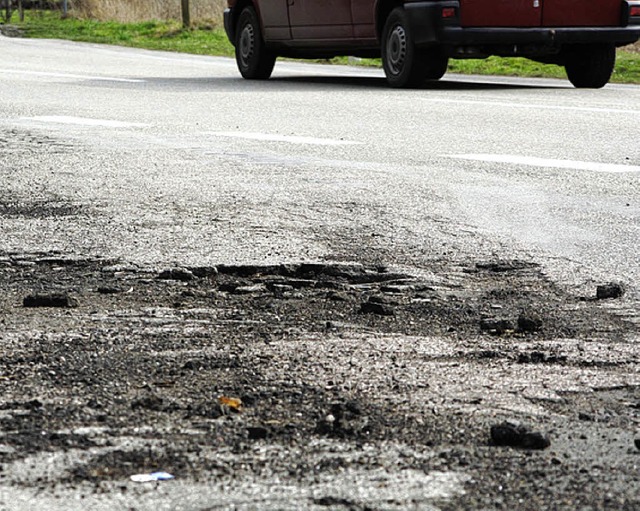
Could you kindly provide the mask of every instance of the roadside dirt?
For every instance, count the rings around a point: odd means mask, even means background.
[[[622,48],[625,51],[627,51],[635,53],[640,53],[640,43],[634,43],[636,44],[629,45]]]
[[[640,376],[638,372],[638,325],[620,313],[622,298],[598,300],[594,296],[573,296],[558,288],[530,261],[434,261],[410,274],[381,266],[331,262],[267,266],[155,268],[57,253],[0,253],[0,484],[6,491],[2,509],[19,509],[6,498],[12,491],[42,494],[73,490],[86,497],[126,499],[137,491],[130,475],[161,470],[175,475],[177,480],[158,483],[169,487],[180,481],[223,485],[231,501],[208,495],[214,504],[183,509],[602,509],[639,510],[639,450],[634,444],[640,424]],[[518,421],[549,441],[551,446],[496,446],[490,428],[506,421]],[[247,487],[259,481],[272,488],[287,488],[284,498],[251,495]],[[454,491],[428,491],[445,473],[456,480]],[[26,214],[4,208],[1,215]]]

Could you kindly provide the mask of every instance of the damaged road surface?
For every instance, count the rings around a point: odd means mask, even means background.
[[[519,261],[476,262],[461,267],[433,266],[436,281],[383,268],[343,263],[173,268],[154,270],[109,261],[68,258],[58,254],[5,254],[0,260],[2,333],[2,402],[0,411],[3,509],[70,508],[69,496],[80,499],[77,509],[508,509],[562,508],[638,509],[638,451],[633,443],[640,410],[637,345],[628,339],[629,325],[590,297],[570,296],[549,282],[536,265]],[[130,475],[166,471],[177,479],[144,485],[130,481]],[[71,300],[34,304],[33,290]]]
[[[598,91],[576,91],[565,81],[450,76],[422,90],[388,91],[381,70],[280,62],[268,83],[242,81],[232,60],[52,41],[0,37],[2,55],[0,127],[0,511],[420,510],[431,511],[478,510],[639,510],[640,418],[640,263],[640,154],[637,142],[639,87],[610,85]]]

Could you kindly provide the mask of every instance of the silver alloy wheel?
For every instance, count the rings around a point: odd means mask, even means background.
[[[395,75],[398,75],[402,72],[406,58],[407,52],[407,39],[406,32],[403,26],[397,24],[390,33],[387,42],[387,59],[390,71]]]
[[[247,66],[254,52],[255,48],[255,35],[253,26],[250,24],[248,24],[243,27],[240,37],[240,56],[243,64]]]

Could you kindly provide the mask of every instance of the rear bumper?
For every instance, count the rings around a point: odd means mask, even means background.
[[[543,44],[551,46],[566,44],[595,43],[613,43],[617,45],[624,45],[636,42],[640,37],[640,28],[555,28],[511,29],[493,28],[489,29],[450,27],[444,27],[440,34],[440,42],[453,45],[492,44]]]
[[[411,2],[405,4],[405,9],[409,17],[416,45],[423,46],[438,44],[454,46],[489,45],[524,44],[538,44],[551,47],[566,44],[595,43],[613,43],[619,46],[633,43],[640,38],[640,20],[629,18],[629,2],[624,2],[622,26],[612,27],[543,27],[523,28],[481,27],[465,28],[460,26],[459,17],[459,1],[455,0]],[[442,8],[454,8],[456,15],[445,19],[441,17]]]

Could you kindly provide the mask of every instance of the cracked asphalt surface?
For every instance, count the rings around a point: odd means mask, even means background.
[[[639,95],[635,87],[610,87],[594,93],[566,89],[562,82],[451,78],[426,91],[387,91],[375,71],[283,64],[273,82],[255,85],[237,79],[232,61],[66,43],[0,39],[8,60],[0,85],[14,100],[0,105],[0,484],[0,509],[101,509],[174,510],[251,509],[368,510],[639,509],[640,401],[637,264],[638,210],[634,112],[619,102]],[[528,147],[547,157],[626,164],[629,172],[588,174],[451,159],[451,134],[457,134],[455,153],[486,153]],[[166,471],[176,479],[154,483],[133,483],[130,475]],[[615,283],[611,297],[597,296],[597,285]],[[510,426],[506,446],[494,431]],[[363,103],[381,105],[362,119]],[[567,108],[581,121],[567,122]]]
[[[633,442],[640,401],[636,378],[638,358],[635,343],[625,340],[630,326],[592,298],[566,295],[543,276],[537,266],[519,261],[481,262],[465,267],[434,266],[435,281],[375,267],[335,263],[270,266],[225,266],[155,270],[103,260],[84,260],[56,254],[10,254],[1,258],[3,351],[2,364],[2,476],[6,509],[26,508],[37,493],[58,495],[38,505],[65,507],[70,504],[56,492],[81,494],[85,506],[126,505],[143,509],[253,509],[399,509],[558,508],[637,509],[637,451]],[[549,436],[552,446],[541,451],[492,445],[490,427],[515,418]],[[127,479],[130,475],[159,470],[172,472],[181,480],[141,489]],[[74,299],[54,307],[23,306],[24,296],[51,296],[51,292]],[[495,317],[510,324],[504,331],[484,328]],[[219,397],[236,397],[243,403],[239,409],[224,404]],[[522,314],[540,322],[523,330]]]

